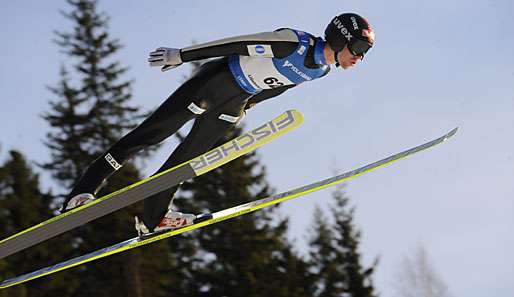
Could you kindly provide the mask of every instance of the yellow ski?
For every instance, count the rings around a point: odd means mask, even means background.
[[[50,219],[0,241],[0,259],[72,229],[122,208],[144,199],[180,183],[203,174],[247,153],[295,129],[303,123],[303,116],[299,111],[291,110],[282,114],[276,118],[204,154],[184,163],[100,198],[92,202]]]
[[[166,232],[147,235],[143,237],[136,237],[120,243],[70,260],[10,279],[4,281],[0,284],[0,288],[5,288],[60,271],[95,260],[164,239],[189,231],[222,221],[264,208],[268,206],[276,204],[313,192],[326,188],[395,162],[408,156],[435,146],[445,141],[457,133],[457,127],[450,132],[434,140],[380,160],[354,170],[285,192],[210,214],[201,215],[199,222],[183,228]]]

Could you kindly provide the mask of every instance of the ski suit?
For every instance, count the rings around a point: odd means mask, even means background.
[[[210,58],[217,58],[202,65],[198,71],[175,91],[144,121],[114,144],[98,158],[92,162],[67,197],[64,205],[74,196],[80,193],[91,193],[95,196],[103,182],[107,178],[138,152],[148,147],[159,143],[174,134],[189,120],[195,119],[192,129],[156,173],[161,172],[191,159],[207,151],[232,127],[241,120],[247,109],[259,102],[279,95],[288,89],[306,81],[312,80],[326,75],[330,69],[323,56],[324,40],[307,33],[293,29],[283,28],[276,31],[233,37],[180,49],[180,55],[183,62],[195,61]],[[165,214],[168,206],[178,187],[174,187],[145,199],[142,220],[151,231],[155,228]]]

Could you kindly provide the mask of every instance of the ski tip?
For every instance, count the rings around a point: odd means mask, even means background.
[[[293,115],[294,120],[299,124],[303,123],[304,119],[304,118],[303,114],[300,111],[293,109],[285,112],[284,115],[290,114]]]
[[[457,127],[455,128],[445,135],[443,141],[445,141],[452,137],[456,134],[460,127]]]

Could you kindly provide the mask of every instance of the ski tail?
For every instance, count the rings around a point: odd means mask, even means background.
[[[393,155],[375,162],[347,172],[285,192],[237,206],[206,215],[197,223],[183,228],[161,233],[156,233],[141,238],[137,237],[130,239],[112,246],[101,249],[36,271],[3,281],[0,285],[0,288],[5,288],[47,275],[115,254],[174,236],[209,225],[242,215],[301,196],[332,186],[385,166],[404,158],[433,147],[449,139],[457,133],[457,127],[448,133],[434,140]]]
[[[270,142],[299,127],[303,122],[303,115],[295,110],[289,110],[270,121],[240,136],[193,159],[167,170],[102,197],[82,206],[52,218],[0,241],[0,259],[27,248],[115,211],[151,196],[183,182],[210,171],[227,163]]]

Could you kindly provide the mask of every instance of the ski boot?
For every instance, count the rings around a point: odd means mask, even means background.
[[[166,214],[155,229],[151,232],[141,220],[136,216],[134,221],[136,222],[135,227],[140,237],[152,233],[161,233],[165,231],[181,228],[190,225],[194,224],[195,220],[197,216],[193,214],[186,214],[172,210],[168,210]]]
[[[68,201],[68,202],[63,208],[62,212],[66,212],[73,209],[91,202],[95,199],[94,195],[93,195],[89,193],[82,193],[77,195],[76,195]]]

